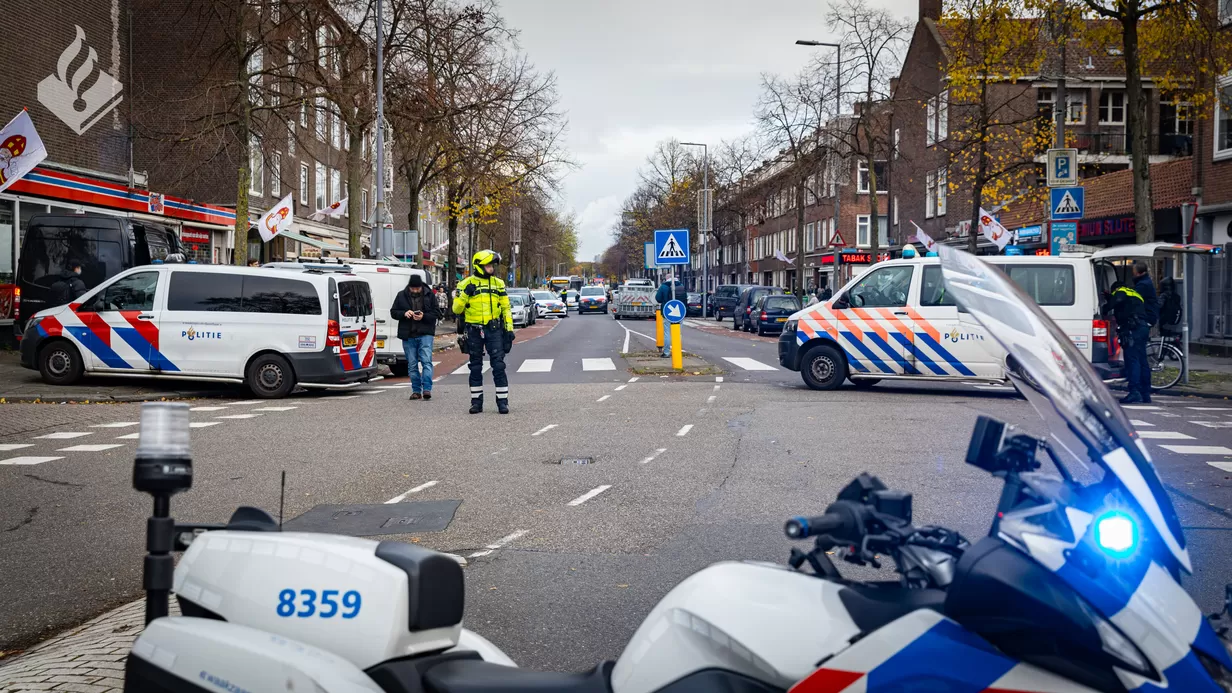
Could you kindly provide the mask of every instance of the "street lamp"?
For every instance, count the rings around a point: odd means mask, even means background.
[[[707,315],[708,289],[708,236],[711,230],[712,212],[712,196],[708,182],[709,163],[708,158],[708,147],[705,143],[681,142],[681,146],[699,146],[703,148],[704,172],[701,209],[699,214],[704,217],[699,222],[699,235],[702,241],[703,261],[702,314],[703,318]]]
[[[841,89],[842,79],[841,75],[842,49],[841,44],[811,40],[796,40],[795,45],[814,47],[828,47],[836,49],[836,81],[835,85],[836,103],[835,119],[837,120],[841,112]],[[834,194],[834,224],[833,229],[837,232],[840,228],[840,208],[841,194]],[[833,276],[835,283],[839,280],[839,270],[838,261],[842,254],[836,253]],[[800,267],[801,286],[804,286],[803,275],[804,267]],[[838,181],[836,169],[834,174],[836,187]],[[819,119],[819,135],[821,127],[820,118]],[[876,219],[871,223],[876,224]]]

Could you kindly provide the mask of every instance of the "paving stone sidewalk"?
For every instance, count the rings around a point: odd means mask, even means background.
[[[139,600],[110,611],[80,626],[60,634],[24,652],[0,660],[0,693],[20,693],[30,691],[69,691],[77,693],[118,693],[122,691],[125,661],[134,641],[144,627],[144,600]],[[178,607],[173,599],[170,610],[172,615],[179,615]]]

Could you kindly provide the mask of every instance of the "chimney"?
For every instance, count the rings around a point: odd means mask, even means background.
[[[919,18],[921,21],[927,17],[936,21],[940,19],[942,8],[942,0],[919,0]]]
[[[860,116],[862,112],[863,102],[857,101],[852,103],[853,116]]]
[[[889,91],[891,99],[893,99],[896,93],[899,82],[900,81],[898,77],[891,77],[889,83]]]

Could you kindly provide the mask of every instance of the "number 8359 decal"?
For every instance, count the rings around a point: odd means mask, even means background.
[[[352,619],[358,615],[362,606],[362,597],[358,591],[323,590],[303,589],[297,591],[289,588],[279,591],[276,613],[281,617],[292,617],[307,618],[315,616],[322,618],[331,618],[339,615],[344,619]]]

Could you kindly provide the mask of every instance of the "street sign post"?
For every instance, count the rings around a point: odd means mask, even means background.
[[[1077,243],[1077,222],[1055,221],[1050,223],[1051,239],[1051,254],[1054,256],[1060,255],[1062,250],[1062,245],[1072,245]]]
[[[1052,220],[1075,220],[1083,218],[1085,203],[1085,189],[1079,186],[1077,187],[1054,188],[1050,190],[1050,216]]]
[[[1068,148],[1055,148],[1047,150],[1047,184],[1049,188],[1073,186],[1078,184],[1078,153],[1076,149]]]
[[[654,251],[655,264],[659,266],[676,265],[688,265],[691,261],[689,234],[688,229],[673,229],[669,230],[655,230]]]
[[[687,313],[685,304],[677,299],[673,299],[663,304],[662,311],[664,320],[668,322],[671,336],[671,350],[672,368],[678,370],[683,368],[682,358],[681,329],[680,325]]]
[[[644,269],[651,270],[656,268],[655,259],[655,242],[646,242],[644,245]]]

